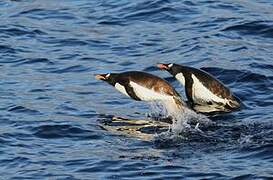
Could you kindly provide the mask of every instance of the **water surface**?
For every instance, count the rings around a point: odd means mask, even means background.
[[[150,179],[181,178],[194,179],[264,178],[273,176],[272,164],[273,160],[273,116],[272,112],[273,104],[273,3],[269,0],[243,1],[234,0],[212,1],[202,0],[194,1],[156,0],[150,1],[146,0],[94,1],[80,0],[76,1],[8,0],[0,2],[0,68],[1,72],[0,91],[1,100],[0,115],[1,122],[0,143],[0,170],[2,179],[126,179],[135,178]],[[208,71],[228,86],[244,102],[244,107],[239,111],[210,118],[218,124],[215,128],[208,130],[204,136],[192,136],[187,139],[181,139],[145,141],[116,134],[106,131],[99,126],[99,122],[110,118],[114,115],[136,118],[144,118],[149,111],[147,103],[134,101],[122,95],[107,84],[94,79],[93,74],[98,73],[137,70],[149,72],[165,78],[183,95],[183,88],[165,72],[159,71],[153,66],[159,62],[171,62],[193,66]]]

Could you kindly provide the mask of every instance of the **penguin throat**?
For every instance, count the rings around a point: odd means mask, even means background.
[[[180,73],[176,74],[175,78],[184,86],[185,86],[185,78],[183,74],[184,73]]]
[[[115,83],[114,87],[120,92],[125,95],[129,97],[130,97],[127,93],[125,87],[118,83]]]
[[[116,82],[116,77],[119,76],[115,73],[111,73],[107,80],[106,81],[113,86],[115,86]]]

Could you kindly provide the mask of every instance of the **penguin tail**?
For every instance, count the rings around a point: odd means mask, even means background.
[[[240,101],[238,101],[235,99],[231,100],[230,99],[227,103],[228,106],[233,109],[237,109],[240,108]]]

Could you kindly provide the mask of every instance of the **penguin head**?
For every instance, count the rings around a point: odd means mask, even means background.
[[[99,80],[105,81],[110,84],[114,86],[116,82],[115,83],[115,78],[117,74],[113,73],[107,73],[105,74],[97,74],[96,73],[95,78]]]
[[[157,67],[162,70],[166,70],[167,71],[171,74],[177,79],[184,85],[185,85],[185,78],[186,72],[184,67],[183,69],[183,66],[176,64],[171,63],[167,64],[160,63],[156,65],[158,66]]]
[[[157,67],[162,70],[166,70],[167,71],[174,76],[178,73],[178,69],[176,64],[171,63],[167,64],[166,64],[161,63],[157,64]]]
[[[162,63],[158,63],[157,66],[159,69],[164,70],[170,71],[173,66],[173,64],[172,63],[166,64]]]

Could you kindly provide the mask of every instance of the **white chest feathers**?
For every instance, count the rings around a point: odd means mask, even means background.
[[[140,85],[136,83],[131,81],[130,84],[134,91],[137,96],[138,97],[142,100],[145,101],[162,100],[171,100],[173,97],[164,93],[165,92],[157,92],[153,90],[155,89],[149,89]]]
[[[202,103],[209,102],[216,102],[225,104],[227,100],[219,97],[211,92],[208,88],[203,85],[193,73],[191,76],[193,80],[192,91],[192,97],[194,102],[202,104]]]
[[[184,87],[185,85],[185,79],[182,73],[177,73],[175,77]]]
[[[116,83],[115,86],[116,89],[123,94],[129,97],[129,96],[126,91],[125,87],[118,83]]]

